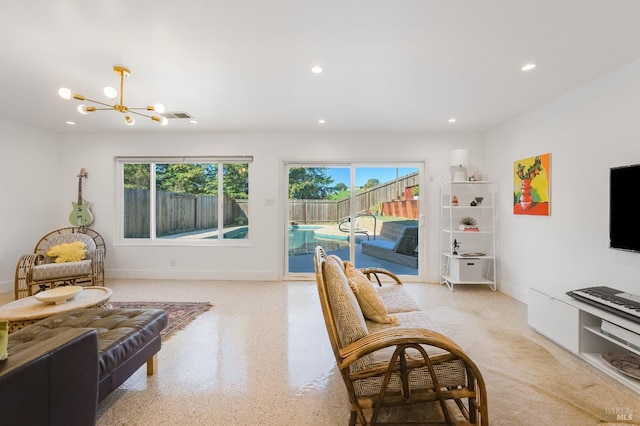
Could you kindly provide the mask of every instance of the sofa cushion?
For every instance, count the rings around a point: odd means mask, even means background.
[[[413,328],[426,329],[439,332],[438,328],[434,324],[429,316],[423,311],[417,310],[419,311],[403,312],[395,313],[403,329],[404,328]],[[367,319],[366,324],[369,334],[384,330],[390,327],[391,325],[368,320]]]
[[[334,316],[334,320],[338,331],[341,346],[344,347],[364,337],[368,334],[365,319],[355,296],[349,285],[348,280],[344,272],[342,260],[332,255],[327,257],[324,267],[323,273],[326,278],[327,288],[327,292]]]
[[[403,312],[419,311],[421,309],[416,302],[406,290],[405,285],[393,284],[392,285],[374,286],[378,294],[382,300],[389,314],[393,314]]]
[[[90,275],[92,272],[92,264],[90,259],[75,262],[55,263],[46,263],[39,265],[35,265],[32,270],[32,281],[50,280],[71,277],[76,277],[84,275]]]
[[[398,318],[388,315],[386,307],[384,303],[367,277],[349,261],[344,261],[345,273],[350,286],[353,291],[365,317],[370,320],[382,323],[398,325]]]

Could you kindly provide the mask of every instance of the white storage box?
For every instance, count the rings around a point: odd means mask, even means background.
[[[485,280],[485,273],[488,259],[482,258],[453,258],[451,264],[452,268],[451,273],[451,278],[455,283],[456,281],[463,282],[477,282]]]

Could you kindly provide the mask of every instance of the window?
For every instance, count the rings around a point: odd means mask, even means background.
[[[314,268],[312,257],[316,246],[321,245],[328,254],[336,254],[344,260],[349,260],[358,267],[381,267],[398,275],[419,277],[425,273],[420,261],[419,242],[420,211],[419,190],[425,166],[414,161],[396,161],[388,164],[370,163],[311,163],[285,163],[288,186],[288,212],[285,243],[285,274],[313,274]]]
[[[249,235],[249,167],[252,157],[196,157],[192,158],[163,158],[159,159],[139,158],[120,158],[116,160],[121,198],[119,210],[120,237],[122,241],[146,240],[176,244],[183,243],[218,244],[223,240],[247,240]]]

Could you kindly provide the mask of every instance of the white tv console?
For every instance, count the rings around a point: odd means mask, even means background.
[[[561,346],[570,351],[613,378],[640,394],[640,381],[619,372],[601,359],[600,354],[604,352],[610,352],[640,356],[640,352],[621,341],[610,337],[601,332],[602,319],[640,335],[640,325],[627,319],[586,303],[577,300],[559,291],[546,289],[533,289],[529,290],[528,317],[528,324],[540,333]]]

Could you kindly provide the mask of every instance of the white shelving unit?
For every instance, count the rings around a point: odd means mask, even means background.
[[[440,269],[441,283],[446,284],[452,292],[455,285],[464,284],[488,284],[493,291],[496,291],[495,224],[495,205],[497,194],[497,181],[453,181],[445,180],[441,186],[441,224],[440,228],[441,236],[441,256]],[[472,217],[477,221],[476,230],[460,229],[459,220],[464,217]],[[451,203],[454,195],[458,201],[457,205]],[[482,197],[481,203],[477,201],[477,197]]]
[[[634,391],[640,395],[640,380],[628,376],[620,372],[602,360],[601,353],[610,352],[622,355],[631,355],[640,356],[640,351],[625,341],[613,338],[602,332],[601,328],[603,320],[636,334],[640,336],[640,324],[589,304],[584,303],[566,295],[550,289],[530,289],[528,304],[528,324],[540,333],[584,360],[598,369]]]

